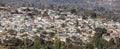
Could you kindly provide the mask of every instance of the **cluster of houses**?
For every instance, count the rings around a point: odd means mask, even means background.
[[[3,44],[4,41],[2,40],[10,40],[8,39],[13,37],[23,40],[25,38],[27,38],[31,40],[34,40],[34,37],[37,36],[38,36],[44,39],[44,40],[51,41],[55,40],[55,38],[59,38],[62,41],[67,42],[67,39],[69,39],[74,42],[76,42],[76,39],[81,39],[84,43],[89,42],[90,42],[91,38],[92,37],[97,35],[94,35],[95,31],[95,28],[99,27],[106,28],[108,34],[103,35],[103,38],[107,40],[108,41],[112,38],[116,37],[120,37],[120,24],[119,22],[115,22],[111,20],[112,21],[106,21],[106,20],[102,18],[101,19],[97,18],[99,19],[94,19],[89,17],[85,18],[83,16],[79,16],[72,14],[69,12],[63,12],[55,11],[48,9],[44,9],[44,10],[36,8],[30,7],[19,7],[21,8],[17,8],[13,10],[12,9],[11,11],[9,7],[7,10],[0,10],[0,39]],[[43,14],[46,12],[46,15]]]

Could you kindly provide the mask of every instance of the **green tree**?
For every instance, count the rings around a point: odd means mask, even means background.
[[[98,47],[100,43],[99,43],[101,35],[99,34],[101,33],[95,33],[95,36],[93,37],[93,41],[92,41],[95,47]]]
[[[94,49],[94,46],[91,44],[85,44],[83,48],[84,49]]]
[[[42,26],[41,28],[40,26],[38,29],[37,27],[37,32],[41,32],[41,30],[43,30]]]
[[[48,10],[47,10],[43,13],[43,17],[46,16],[50,16],[48,14]]]
[[[31,10],[28,8],[22,10],[25,11],[27,12]]]
[[[102,42],[106,40],[102,39],[102,35],[99,33],[95,33],[95,34],[92,40],[93,45],[98,49],[102,49],[105,43],[106,42]]]
[[[116,44],[118,48],[120,45],[120,38],[116,37],[115,40],[116,38]]]
[[[61,42],[61,46],[60,49],[68,49],[68,48],[67,44],[63,42],[62,44]]]
[[[80,26],[79,25],[79,21],[77,19],[76,21],[76,27]]]
[[[29,42],[27,41],[30,39],[25,38],[24,41],[24,49],[29,49],[28,46]]]
[[[43,47],[39,48],[42,49],[46,49]]]
[[[54,42],[54,49],[60,49],[61,45],[61,43],[60,39],[58,39],[56,38]]]
[[[71,39],[70,38],[66,38],[66,42],[70,43],[71,41]]]
[[[115,43],[115,42],[113,38],[108,42],[109,47],[110,47],[116,44]]]
[[[76,33],[80,33],[81,32],[79,28],[76,28]]]
[[[36,36],[35,35],[34,42],[34,46],[33,44],[34,49],[40,49],[42,45],[40,44],[42,44],[41,41],[40,37]]]
[[[77,12],[76,9],[71,9],[71,13],[74,14]]]
[[[107,31],[105,28],[103,28],[97,27],[99,28],[95,28],[96,33],[100,33],[101,35],[108,32]]]
[[[97,14],[94,12],[92,13],[91,14],[92,19],[93,18],[97,18]]]

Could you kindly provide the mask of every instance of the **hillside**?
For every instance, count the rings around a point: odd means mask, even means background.
[[[0,0],[0,3],[5,4],[11,5],[16,4],[22,4],[26,6],[33,6],[38,7],[43,6],[43,5],[47,7],[51,5],[61,6],[65,5],[63,6],[76,7],[90,8],[100,7],[104,7],[110,9],[119,9],[120,7],[119,3],[120,5],[120,0]]]

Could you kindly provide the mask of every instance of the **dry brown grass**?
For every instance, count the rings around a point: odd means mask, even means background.
[[[9,49],[7,47],[3,46],[0,45],[0,49]]]

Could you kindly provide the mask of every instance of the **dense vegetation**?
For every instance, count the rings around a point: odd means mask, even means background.
[[[95,33],[95,36],[91,38],[91,42],[87,43],[83,43],[81,40],[76,38],[75,40],[78,42],[73,42],[68,38],[67,37],[66,42],[59,41],[61,40],[57,38],[53,41],[46,41],[41,38],[37,36],[34,37],[34,41],[30,40],[31,39],[26,38],[23,40],[22,40],[15,38],[10,38],[9,40],[5,40],[5,42],[0,45],[6,47],[9,49],[96,49],[94,48],[99,49],[120,49],[119,45],[120,47],[120,38],[116,37],[117,38],[113,38],[109,41],[104,40],[102,37],[102,35],[106,33],[107,30],[104,28],[97,28],[94,30],[98,33]]]

